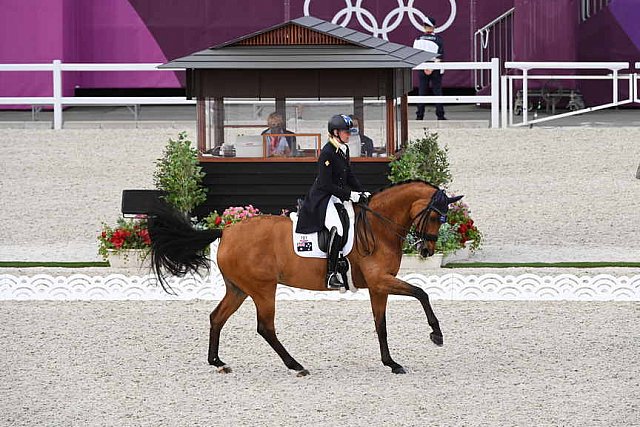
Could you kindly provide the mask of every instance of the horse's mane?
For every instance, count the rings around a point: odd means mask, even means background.
[[[389,184],[383,187],[376,190],[372,193],[372,196],[394,187],[401,185],[413,183],[422,183],[427,185],[437,190],[440,188],[426,181],[419,179],[409,179],[402,181],[398,182]]]

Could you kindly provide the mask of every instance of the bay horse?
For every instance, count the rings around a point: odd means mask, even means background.
[[[302,258],[293,252],[292,219],[282,216],[262,215],[243,220],[220,230],[196,230],[183,215],[164,211],[150,216],[149,222],[152,268],[165,291],[169,291],[163,271],[179,276],[209,266],[204,250],[211,242],[220,239],[217,255],[217,264],[222,274],[226,288],[225,295],[210,315],[210,337],[207,361],[222,373],[231,372],[231,368],[221,360],[218,353],[221,328],[249,295],[253,299],[257,312],[257,331],[277,353],[287,367],[299,376],[309,375],[309,371],[291,356],[277,338],[274,325],[276,288],[278,283],[307,290],[326,291],[325,281],[327,259]],[[426,291],[397,278],[402,254],[402,246],[408,232],[414,227],[420,253],[424,256],[433,256],[439,228],[446,217],[448,206],[462,197],[449,198],[444,191],[424,181],[411,180],[391,185],[373,194],[367,203],[354,206],[356,214],[354,248],[348,256],[353,282],[357,288],[368,288],[383,364],[397,374],[405,373],[404,368],[393,360],[389,352],[385,314],[389,294],[415,297],[422,305],[431,328],[430,339],[436,345],[443,346],[443,336]]]

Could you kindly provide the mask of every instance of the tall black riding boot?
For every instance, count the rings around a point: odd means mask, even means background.
[[[337,233],[337,228],[333,226],[330,232],[329,244],[327,252],[328,266],[326,278],[327,289],[338,289],[344,286],[344,282],[342,280],[341,275],[337,273],[338,258],[340,249],[339,245],[340,237]]]

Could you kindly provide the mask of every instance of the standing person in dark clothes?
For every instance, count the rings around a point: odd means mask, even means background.
[[[350,117],[346,115],[334,115],[328,122],[329,141],[322,149],[318,161],[318,175],[307,195],[298,213],[297,233],[311,233],[320,231],[325,228],[325,220],[328,209],[345,209],[342,203],[348,200],[356,203],[364,197],[369,197],[370,193],[364,192],[364,188],[353,173],[351,168],[348,144],[353,123]],[[328,258],[327,285],[328,289],[336,289],[346,286],[337,270],[341,236],[337,234],[337,227],[331,226],[331,236],[327,252]]]
[[[439,62],[444,58],[444,46],[442,36],[435,34],[435,19],[431,17],[426,17],[424,24],[424,34],[415,39],[413,46],[414,48],[421,49],[438,55],[434,61]],[[426,96],[430,84],[433,95],[438,96],[442,96],[442,74],[441,70],[432,70],[427,69],[419,71],[419,96]],[[440,103],[436,103],[436,115],[438,120],[446,120],[443,105]],[[417,108],[416,120],[424,120],[425,104],[419,104]]]

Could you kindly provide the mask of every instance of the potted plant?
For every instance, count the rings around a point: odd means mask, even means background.
[[[483,236],[471,217],[471,212],[467,204],[461,200],[451,205],[447,216],[447,224],[442,225],[449,225],[455,235],[451,246],[456,248],[449,253],[445,253],[444,263],[450,262],[468,257],[472,253],[478,250],[481,246],[483,242]]]
[[[154,183],[156,188],[165,192],[163,197],[166,202],[187,216],[199,205],[206,200],[206,189],[201,185],[205,175],[198,163],[197,150],[192,147],[192,142],[187,138],[187,132],[180,132],[177,140],[170,139],[163,153],[163,157],[156,162],[156,169],[154,173]]]
[[[113,267],[125,268],[142,267],[147,258],[150,248],[150,240],[146,220],[142,219],[130,219],[120,218],[117,222],[116,226],[112,227],[103,222],[102,226],[102,230],[98,237],[99,244],[98,253]]]
[[[416,270],[438,268],[458,251],[466,247],[471,251],[477,250],[481,244],[482,235],[471,218],[469,207],[462,200],[450,205],[447,218],[447,222],[440,227],[434,255],[426,259],[421,259],[415,247],[416,242],[412,232],[407,237],[403,246],[403,258],[401,267]],[[412,179],[420,179],[445,189],[452,179],[447,158],[448,150],[447,146],[441,147],[438,142],[438,133],[425,131],[424,137],[409,143],[398,156],[391,160],[389,180],[394,183]]]
[[[420,179],[442,188],[446,187],[450,182],[452,178],[449,169],[449,163],[447,158],[448,150],[447,146],[441,147],[438,143],[438,134],[434,132],[427,132],[425,129],[425,134],[422,138],[409,142],[398,155],[393,157],[390,166],[389,180],[394,183],[414,179]]]

